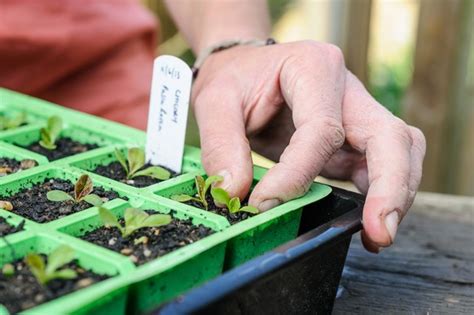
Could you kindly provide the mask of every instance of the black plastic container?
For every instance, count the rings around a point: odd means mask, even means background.
[[[333,187],[333,192],[326,198],[304,209],[299,236],[294,240],[285,244],[266,254],[256,258],[185,294],[164,305],[153,313],[166,315],[177,314],[324,314],[332,312],[333,306],[352,235],[362,228],[361,219],[364,196]]]

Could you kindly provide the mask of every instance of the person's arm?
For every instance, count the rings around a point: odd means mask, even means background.
[[[227,1],[205,0],[192,1],[184,0],[166,0],[167,7],[169,8],[171,14],[180,30],[184,35],[194,52],[198,54],[204,49],[225,40],[242,40],[265,39],[269,36],[270,30],[270,21],[267,7],[266,0],[231,0]]]
[[[276,165],[268,171],[251,193],[249,203],[264,211],[304,194],[309,188],[316,176],[322,172],[329,177],[353,180],[359,189],[367,194],[363,215],[363,227],[362,240],[369,251],[375,252],[392,244],[399,224],[413,202],[420,181],[425,148],[424,135],[417,129],[407,125],[374,100],[356,77],[346,69],[341,50],[334,45],[309,41],[304,41],[260,47],[241,45],[212,54],[203,63],[193,87],[192,101],[200,131],[203,165],[209,175],[221,174],[224,178],[222,185],[233,196],[246,197],[252,182],[252,164],[247,134],[256,133],[264,128],[284,106],[290,107],[295,131]],[[268,35],[269,23],[264,1],[236,1],[208,0],[195,1],[173,0],[167,2],[177,23],[196,53],[221,41],[240,39],[265,39]]]

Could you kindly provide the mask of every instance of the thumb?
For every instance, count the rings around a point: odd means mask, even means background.
[[[247,195],[252,182],[253,174],[250,145],[246,137],[244,120],[242,107],[238,100],[240,99],[236,93],[230,89],[226,89],[224,94],[221,89],[213,88],[205,88],[196,98],[194,105],[195,113],[200,132],[203,165],[208,175],[221,175],[223,180],[218,186],[223,188],[228,191],[231,196],[236,196],[242,199]]]

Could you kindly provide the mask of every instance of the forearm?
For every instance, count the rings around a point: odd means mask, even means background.
[[[267,7],[266,0],[165,0],[165,1],[178,27],[184,35],[194,52],[197,54],[205,48],[222,41],[232,39],[264,39],[268,37],[270,32],[270,21]]]

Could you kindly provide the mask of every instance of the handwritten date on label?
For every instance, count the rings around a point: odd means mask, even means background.
[[[147,159],[151,164],[165,166],[176,172],[181,172],[186,127],[192,78],[192,72],[188,65],[178,58],[171,56],[161,56],[155,59],[153,72],[147,132],[146,155]]]

